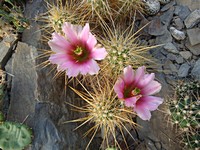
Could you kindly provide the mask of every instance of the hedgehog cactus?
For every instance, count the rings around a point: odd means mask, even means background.
[[[7,121],[0,124],[0,148],[4,150],[22,150],[28,145],[31,143],[32,131],[25,125],[24,125],[17,123],[9,122]]]
[[[173,101],[170,105],[170,109],[172,117],[172,119],[175,125],[179,127],[183,132],[182,133],[183,141],[186,147],[191,148],[198,148],[200,145],[199,141],[200,139],[199,131],[200,123],[200,119],[199,121],[200,115],[199,111],[200,109],[200,105],[199,107],[200,101],[199,97],[200,89],[200,85],[198,82],[194,81],[192,82],[188,82],[182,83],[176,87],[176,100]]]
[[[117,150],[117,148],[108,148],[105,150]]]

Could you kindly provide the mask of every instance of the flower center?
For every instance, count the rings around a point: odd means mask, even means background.
[[[75,54],[79,56],[83,54],[83,50],[82,47],[78,46],[77,47],[74,51]]]
[[[137,95],[142,91],[138,88],[136,88],[132,90],[131,93],[133,96]]]
[[[124,90],[124,97],[127,98],[135,96],[138,96],[140,94],[141,90],[139,88],[135,87],[136,88],[130,87],[126,87]]]
[[[76,61],[78,63],[82,63],[86,61],[90,58],[90,50],[89,52],[86,48],[79,46],[77,46],[75,50],[74,49],[72,54],[74,61]]]

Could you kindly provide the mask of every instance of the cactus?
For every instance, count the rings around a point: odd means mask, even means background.
[[[200,119],[199,121],[200,115],[199,111],[200,109],[200,105],[199,107],[200,101],[199,97],[200,89],[200,84],[196,81],[193,81],[189,82],[183,82],[179,84],[175,90],[176,91],[175,100],[171,103],[170,104],[170,110],[173,123],[182,131],[182,136],[183,140],[182,140],[186,148],[194,149],[200,147],[200,142],[199,144],[200,136],[199,132],[200,133],[199,129],[200,125]]]
[[[32,131],[25,125],[23,125],[18,123],[10,122],[7,121],[0,124],[0,148],[4,150],[22,150],[28,145],[31,143],[32,135]]]
[[[105,150],[118,150],[115,148],[108,148]]]

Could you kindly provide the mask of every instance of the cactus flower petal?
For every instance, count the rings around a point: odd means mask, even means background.
[[[163,103],[163,99],[159,97],[151,96],[152,95],[158,93],[161,89],[161,84],[153,79],[156,77],[154,73],[149,74],[144,72],[146,70],[144,66],[140,67],[135,71],[133,70],[131,66],[126,66],[128,67],[124,68],[124,72],[122,76],[118,79],[114,86],[114,90],[117,95],[119,99],[123,100],[125,104],[125,106],[130,107],[134,108],[133,109],[141,119],[146,120],[150,120],[151,116],[150,110],[151,111],[153,111],[157,109],[159,105]]]
[[[69,23],[64,23],[63,28],[62,27],[64,34],[65,32],[65,37],[57,33],[53,33],[52,35],[52,39],[48,43],[54,54],[51,54],[49,60],[52,64],[56,64],[57,66],[58,71],[66,71],[66,75],[69,77],[75,77],[79,74],[86,75],[87,73],[91,75],[97,74],[100,68],[95,60],[101,60],[105,58],[107,54],[105,48],[97,46],[97,41],[95,37],[90,31],[89,24],[87,23],[83,28],[80,26],[73,25]]]

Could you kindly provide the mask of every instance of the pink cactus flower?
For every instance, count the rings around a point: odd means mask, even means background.
[[[151,116],[150,110],[151,111],[153,111],[157,109],[159,105],[163,103],[163,99],[159,97],[154,96],[150,96],[157,93],[161,90],[161,84],[153,79],[156,77],[154,73],[149,74],[144,72],[146,70],[144,66],[140,67],[135,71],[133,70],[131,66],[127,66],[124,70],[123,76],[118,79],[114,86],[114,90],[118,96],[118,98],[124,101],[126,107],[133,107],[133,109],[141,119],[146,120],[150,120]]]
[[[56,64],[57,66],[58,71],[65,71],[69,78],[70,77],[76,77],[79,73],[85,76],[88,72],[91,75],[97,74],[100,68],[95,60],[101,60],[105,58],[107,54],[105,48],[97,46],[97,41],[95,37],[90,31],[89,25],[88,23],[82,28],[81,26],[73,25],[69,23],[64,23],[62,29],[65,35],[66,36],[63,36],[55,32],[52,35],[52,39],[48,43],[50,47],[54,53],[50,56],[49,60],[52,64]]]

